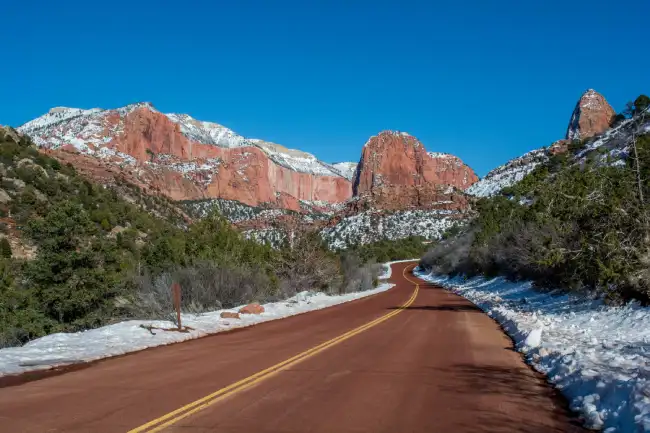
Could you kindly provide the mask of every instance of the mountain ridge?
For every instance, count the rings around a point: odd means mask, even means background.
[[[219,198],[238,201],[251,206],[266,205],[300,211],[303,201],[334,204],[345,202],[353,197],[352,184],[359,174],[358,162],[327,163],[304,151],[289,148],[261,139],[247,138],[218,123],[198,120],[187,114],[162,113],[149,102],[139,102],[115,109],[54,107],[43,115],[20,126],[17,130],[29,135],[38,146],[74,165],[81,164],[92,174],[93,157],[102,170],[118,167],[121,175],[132,178],[133,182],[176,200],[191,200]],[[447,159],[453,156],[433,153],[422,156],[426,159]],[[431,182],[448,182],[449,178],[433,176]],[[398,133],[403,137],[412,137],[405,133]]]

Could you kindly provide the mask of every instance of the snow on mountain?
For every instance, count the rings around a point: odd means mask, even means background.
[[[252,139],[252,143],[264,151],[268,155],[271,160],[280,165],[295,171],[323,176],[332,176],[336,177],[343,176],[330,165],[317,159],[315,156],[309,153],[294,149],[290,149],[278,144],[258,139]]]
[[[55,124],[70,119],[82,116],[86,116],[103,111],[103,110],[96,108],[87,110],[75,108],[59,107],[54,107],[47,112],[46,114],[26,123],[18,128],[19,132],[28,134],[29,135],[35,131]]]
[[[119,134],[122,129],[117,124],[112,128],[106,128],[105,117],[110,113],[106,110],[98,109],[85,110],[70,108],[56,108],[51,110],[46,114],[17,128],[19,132],[29,135],[37,146],[55,149],[67,145],[75,147],[79,152],[94,155],[101,157],[101,153],[96,152],[96,148],[101,148],[112,140],[113,135]],[[125,111],[133,108],[133,106],[126,106],[121,109]]]
[[[252,141],[247,139],[224,126],[211,122],[199,121],[186,114],[167,113],[166,116],[171,120],[181,126],[181,133],[190,139],[201,143],[230,148],[254,145]]]
[[[346,178],[351,181],[352,181],[355,175],[358,164],[357,162],[340,162],[332,164],[332,167],[342,176]]]
[[[100,157],[104,154],[100,149],[105,148],[115,136],[123,132],[123,122],[110,122],[106,119],[116,113],[123,117],[136,108],[145,107],[154,112],[158,112],[149,102],[128,105],[114,110],[107,110],[96,108],[88,110],[62,107],[53,108],[46,114],[19,127],[19,132],[30,135],[37,146],[55,149],[65,145],[70,145],[76,148],[79,152]],[[314,155],[258,139],[248,139],[228,128],[216,123],[197,120],[186,114],[168,113],[164,115],[179,126],[183,135],[194,142],[226,148],[234,148],[252,146],[260,148],[277,164],[298,172],[322,176],[345,177],[339,170],[317,159]],[[130,163],[133,158],[119,154]],[[117,156],[113,150],[111,156]]]
[[[627,119],[619,124],[615,127],[609,129],[600,135],[596,136],[591,140],[587,142],[584,148],[576,154],[576,159],[579,161],[583,159],[589,154],[600,148],[602,152],[601,158],[605,160],[608,155],[616,157],[613,160],[618,160],[627,156],[629,146],[632,141],[633,135],[639,135],[650,131],[650,120],[646,120],[642,125],[632,119]],[[601,149],[611,150],[609,154]]]
[[[517,158],[513,159],[489,172],[486,176],[468,188],[465,192],[468,194],[480,197],[490,197],[500,192],[503,188],[511,186],[522,180],[524,176],[532,171],[539,164],[546,161],[548,157],[544,149],[536,149]]]

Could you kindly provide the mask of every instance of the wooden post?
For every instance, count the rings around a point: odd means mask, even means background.
[[[181,288],[178,282],[173,283],[171,288],[172,290],[172,295],[173,299],[174,307],[176,311],[177,319],[178,331],[182,330],[181,317]]]

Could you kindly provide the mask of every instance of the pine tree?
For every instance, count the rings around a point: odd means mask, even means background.
[[[650,97],[646,96],[647,95],[641,94],[634,102],[634,114],[638,114],[644,112],[650,105]]]

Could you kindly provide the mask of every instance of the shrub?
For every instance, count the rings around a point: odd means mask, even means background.
[[[0,240],[0,256],[4,258],[11,258],[12,256],[12,249],[10,244],[7,238],[3,236]]]
[[[554,169],[551,161],[538,167],[510,189],[508,197],[500,196],[476,201],[478,216],[462,233],[441,243],[428,251],[421,259],[421,266],[445,273],[504,275],[513,279],[531,279],[543,285],[563,287],[572,290],[588,290],[602,294],[611,299],[635,298],[647,302],[650,298],[650,273],[643,272],[650,257],[648,220],[649,216],[646,204],[640,205],[635,184],[635,161],[628,161],[629,168],[597,165],[588,162],[580,166],[568,163]],[[646,196],[650,193],[650,139],[642,135],[637,142],[642,178],[646,180],[643,189]],[[518,197],[530,198],[530,205],[520,205]]]
[[[131,288],[133,301],[128,303],[129,316],[141,318],[174,319],[171,286],[175,281],[181,285],[181,305],[182,311],[196,314],[226,308],[230,308],[254,301],[263,302],[276,299],[277,287],[267,274],[254,267],[218,266],[211,262],[202,262],[191,266],[178,268],[153,275],[134,276],[128,284]]]

